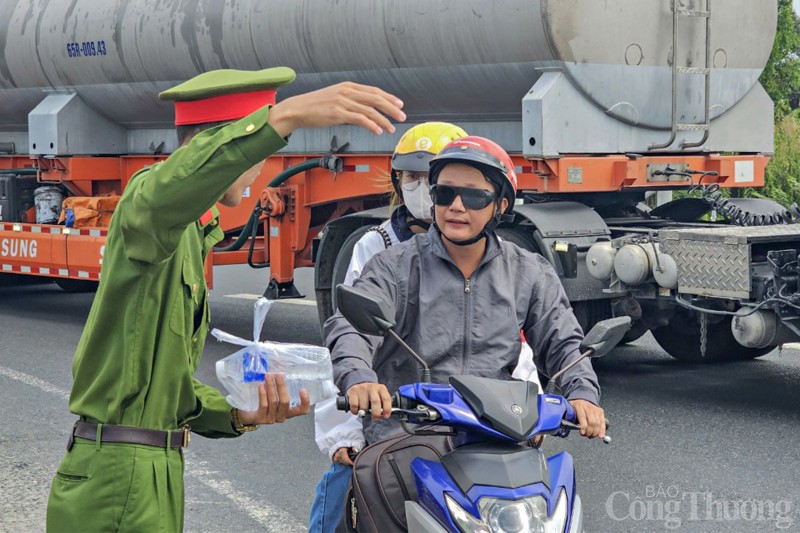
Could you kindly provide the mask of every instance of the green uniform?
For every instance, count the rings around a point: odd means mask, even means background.
[[[188,145],[176,151],[170,158],[137,174],[125,190],[111,224],[104,253],[101,282],[74,359],[70,411],[90,422],[172,431],[188,424],[193,432],[213,438],[238,436],[230,421],[230,407],[220,392],[193,379],[201,355],[210,319],[203,265],[208,252],[223,238],[216,215],[204,225],[199,220],[242,173],[286,144],[267,122],[269,109],[265,107],[230,125],[200,132]],[[73,447],[64,457],[52,485],[47,514],[48,531],[178,531],[183,527],[183,463],[182,450],[76,439]]]

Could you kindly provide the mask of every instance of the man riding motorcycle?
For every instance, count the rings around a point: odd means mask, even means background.
[[[384,299],[395,312],[396,331],[429,365],[433,382],[445,383],[452,374],[465,374],[509,380],[520,354],[520,329],[533,350],[537,366],[550,376],[580,356],[579,345],[583,335],[556,272],[545,259],[499,239],[494,231],[501,222],[511,219],[518,180],[510,156],[493,141],[479,137],[465,137],[449,143],[431,162],[429,177],[433,207],[433,222],[429,231],[377,254],[366,265],[354,285]],[[347,394],[353,415],[363,410],[373,416],[365,421],[366,442],[376,442],[402,431],[395,419],[388,419],[391,411],[390,389],[421,380],[419,364],[391,338],[377,338],[358,333],[339,312],[324,324],[325,343],[331,351],[337,386]],[[605,435],[605,415],[598,405],[600,389],[590,362],[586,359],[562,375],[558,383],[578,415],[582,435],[592,438]]]

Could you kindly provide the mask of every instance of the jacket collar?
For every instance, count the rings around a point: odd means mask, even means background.
[[[408,223],[407,220],[409,213],[405,205],[400,205],[392,212],[391,219],[391,225],[400,242],[404,242],[410,239],[415,235]]]
[[[456,266],[453,260],[449,255],[445,247],[441,236],[435,226],[431,225],[426,235],[427,240],[434,255]],[[477,268],[479,268],[501,254],[502,250],[497,235],[493,232],[487,239],[487,245],[486,250],[482,259]]]

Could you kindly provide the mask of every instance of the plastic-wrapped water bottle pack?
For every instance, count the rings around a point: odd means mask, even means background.
[[[258,409],[259,403],[258,387],[267,374],[284,374],[290,395],[290,402],[293,407],[300,404],[300,390],[305,389],[308,393],[312,405],[318,402],[336,395],[337,390],[333,382],[333,374],[330,353],[326,348],[311,345],[290,343],[264,342],[259,341],[264,322],[273,301],[261,298],[255,303],[253,340],[249,341],[215,329],[210,333],[219,340],[242,346],[242,349],[216,362],[216,375],[228,393],[227,400],[232,406],[245,411],[252,411]]]

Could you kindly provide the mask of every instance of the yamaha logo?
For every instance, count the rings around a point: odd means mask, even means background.
[[[516,404],[512,404],[511,409],[512,413],[516,415],[522,415],[523,411],[522,407]]]

